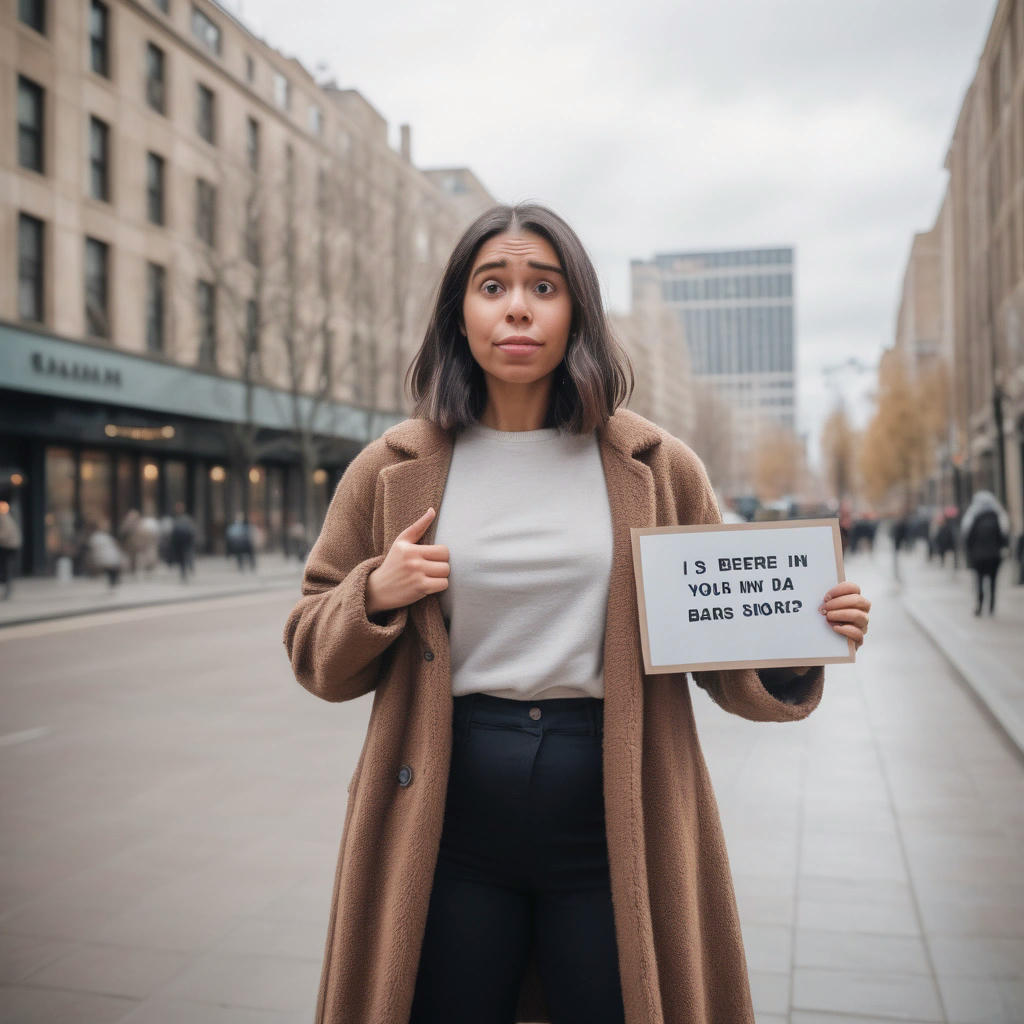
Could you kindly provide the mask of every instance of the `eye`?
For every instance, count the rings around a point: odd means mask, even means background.
[[[541,281],[537,287],[539,289],[546,289],[545,291],[541,291],[540,294],[547,295],[554,294],[555,290],[554,285],[547,281]]]
[[[502,286],[499,283],[493,280],[488,280],[481,286],[481,290],[486,294],[491,295],[496,295]]]

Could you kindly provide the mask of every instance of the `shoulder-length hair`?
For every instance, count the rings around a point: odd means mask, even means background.
[[[540,204],[527,203],[514,206],[498,205],[484,212],[468,227],[456,245],[445,267],[424,339],[406,375],[414,402],[413,416],[430,420],[445,430],[458,430],[478,421],[487,403],[486,379],[460,329],[464,296],[472,267],[482,244],[502,232],[532,232],[548,240],[559,257],[572,301],[572,318],[565,356],[556,373],[545,425],[585,435],[604,423],[632,393],[635,378],[629,357],[613,337],[603,308],[597,274],[578,236],[560,216]]]

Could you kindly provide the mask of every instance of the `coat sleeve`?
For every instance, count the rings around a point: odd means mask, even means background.
[[[724,710],[754,721],[792,721],[804,718],[816,708],[822,698],[824,682],[824,668],[816,665],[800,676],[793,668],[734,669],[694,672],[691,677]],[[722,521],[718,503],[702,462],[690,449],[673,437],[667,442],[671,455],[670,476],[675,495],[678,523],[683,524],[718,524]]]
[[[405,629],[408,613],[407,606],[368,617],[366,611],[366,587],[368,575],[383,562],[386,552],[375,551],[372,540],[373,509],[377,478],[376,461],[368,447],[346,469],[331,502],[319,536],[307,560],[302,585],[302,597],[286,620],[284,642],[297,681],[314,695],[333,702],[355,699],[375,688],[383,654]]]

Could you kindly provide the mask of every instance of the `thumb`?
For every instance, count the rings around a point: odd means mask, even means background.
[[[400,539],[414,543],[418,542],[424,535],[435,515],[435,511],[431,506],[426,513],[399,534],[398,539]]]

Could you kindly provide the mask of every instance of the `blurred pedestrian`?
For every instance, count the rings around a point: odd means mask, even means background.
[[[22,546],[22,535],[19,525],[12,515],[8,501],[2,500],[0,504],[0,582],[3,586],[3,600],[9,599],[11,596],[17,556]]]
[[[957,523],[958,509],[954,506],[948,506],[942,510],[937,518],[937,524],[932,541],[933,549],[940,559],[940,564],[944,567],[946,554],[952,553],[954,569],[959,568],[959,562],[957,538]]]
[[[298,520],[294,520],[290,525],[288,529],[288,538],[290,553],[295,555],[299,561],[304,561],[308,551],[308,542],[306,530],[304,523]]]
[[[985,489],[975,493],[964,515],[961,528],[966,558],[969,566],[975,572],[977,588],[977,599],[974,615],[981,616],[984,597],[983,584],[986,578],[989,582],[989,614],[994,614],[996,580],[1004,549],[1009,545],[1009,522],[1007,514],[993,493]]]
[[[196,531],[194,520],[186,513],[184,502],[175,502],[175,513],[171,528],[169,540],[170,563],[179,567],[182,582],[186,582],[188,578],[194,571],[194,554]]]
[[[116,540],[110,531],[108,522],[104,519],[97,522],[96,526],[89,535],[87,543],[89,562],[93,570],[106,574],[110,591],[115,589],[119,584],[124,561],[124,555]]]
[[[675,678],[655,685],[644,678],[628,539],[630,526],[719,525],[722,516],[702,462],[686,444],[624,406],[632,387],[631,368],[606,319],[596,270],[575,232],[551,210],[530,204],[492,208],[467,228],[447,263],[423,342],[411,369],[415,414],[363,449],[346,469],[306,564],[301,597],[284,628],[286,645],[297,680],[318,697],[338,703],[375,691],[367,737],[352,782],[319,999],[321,1024],[396,1019],[415,1024],[550,1020],[610,1024],[660,1020],[755,1024],[742,938],[722,829],[686,692]],[[693,678],[727,711],[761,722],[806,718],[822,699],[824,670],[806,667],[696,672]],[[812,613],[859,648],[871,605],[848,580],[829,589]]]
[[[228,555],[236,557],[239,571],[243,571],[247,562],[250,570],[255,571],[256,566],[252,532],[250,525],[241,515],[237,515],[235,519],[225,530],[225,544]]]
[[[145,572],[151,571],[158,562],[159,525],[154,518],[142,516],[137,509],[132,509],[125,515],[118,533],[118,538],[126,556],[129,570],[134,576],[140,569]]]

